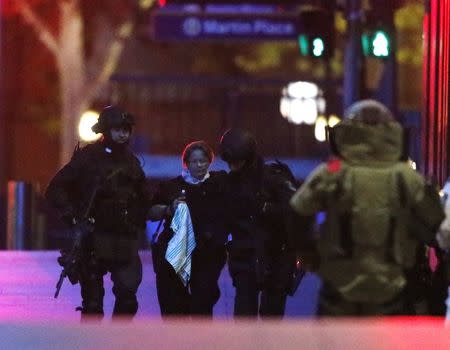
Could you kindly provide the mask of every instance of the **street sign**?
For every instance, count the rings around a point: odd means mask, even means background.
[[[204,13],[154,12],[151,17],[151,34],[152,38],[158,41],[179,41],[202,40],[208,41],[221,40],[296,40],[299,32],[299,17],[294,13],[253,14],[245,13],[237,14],[215,13]]]

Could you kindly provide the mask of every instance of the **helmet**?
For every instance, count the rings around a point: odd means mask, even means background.
[[[221,138],[219,149],[219,153],[221,157],[225,162],[240,161],[247,161],[253,159],[256,155],[256,141],[253,135],[249,132],[244,130],[238,129],[230,129],[225,132]]]
[[[385,123],[394,121],[394,117],[388,108],[384,105],[376,100],[366,99],[357,102],[351,105],[344,113],[344,119],[352,121],[358,121],[363,123],[372,125],[381,123]]]
[[[393,152],[397,155],[399,149],[404,148],[403,143],[404,142],[403,131],[399,123],[394,119],[393,115],[385,105],[375,100],[367,99],[353,103],[350,107],[344,111],[344,117],[342,121],[335,126],[328,128],[328,138],[332,153],[340,157],[348,159],[359,153],[359,157],[369,159],[375,155],[375,150],[385,149],[385,156]],[[364,153],[366,149],[370,149],[372,154],[370,155]],[[364,147],[355,147],[364,144]],[[381,155],[376,155],[380,159]]]
[[[116,106],[106,106],[100,114],[99,118],[97,123],[92,126],[92,131],[96,133],[105,133],[112,129],[112,128],[123,127],[131,129],[134,124],[134,120],[132,115],[124,111],[120,108]]]

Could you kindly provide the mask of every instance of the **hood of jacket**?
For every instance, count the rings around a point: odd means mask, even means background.
[[[344,120],[332,129],[332,141],[340,157],[351,164],[370,165],[395,163],[399,161],[403,152],[403,130],[400,124],[395,121],[385,123],[373,124],[368,124],[352,120]]]

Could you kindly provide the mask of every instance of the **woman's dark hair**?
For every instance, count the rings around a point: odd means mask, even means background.
[[[211,164],[214,158],[214,153],[211,147],[204,141],[200,140],[201,141],[195,141],[188,144],[184,149],[182,153],[182,159],[183,165],[185,165],[186,166],[189,159],[193,151],[197,150],[201,150],[208,159]]]

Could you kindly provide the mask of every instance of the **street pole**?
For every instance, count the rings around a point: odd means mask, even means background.
[[[379,101],[383,103],[392,111],[394,115],[397,115],[398,110],[397,99],[397,68],[396,55],[397,49],[396,32],[394,20],[394,13],[395,9],[391,1],[379,2],[378,5],[384,7],[381,16],[383,16],[383,23],[388,32],[390,39],[390,53],[384,63],[383,73],[376,92],[375,98]]]
[[[3,56],[5,43],[3,39],[4,29],[2,14],[2,1],[0,1],[0,248],[4,246],[6,234],[6,172],[7,168],[6,159],[6,113],[4,93],[5,66]]]
[[[363,63],[361,39],[362,29],[362,21],[363,13],[361,0],[347,0],[346,7],[346,13],[348,26],[347,35],[347,40],[344,57],[344,80],[343,84],[344,88],[343,95],[343,108],[346,109],[353,103],[362,98],[364,78],[364,67]]]

